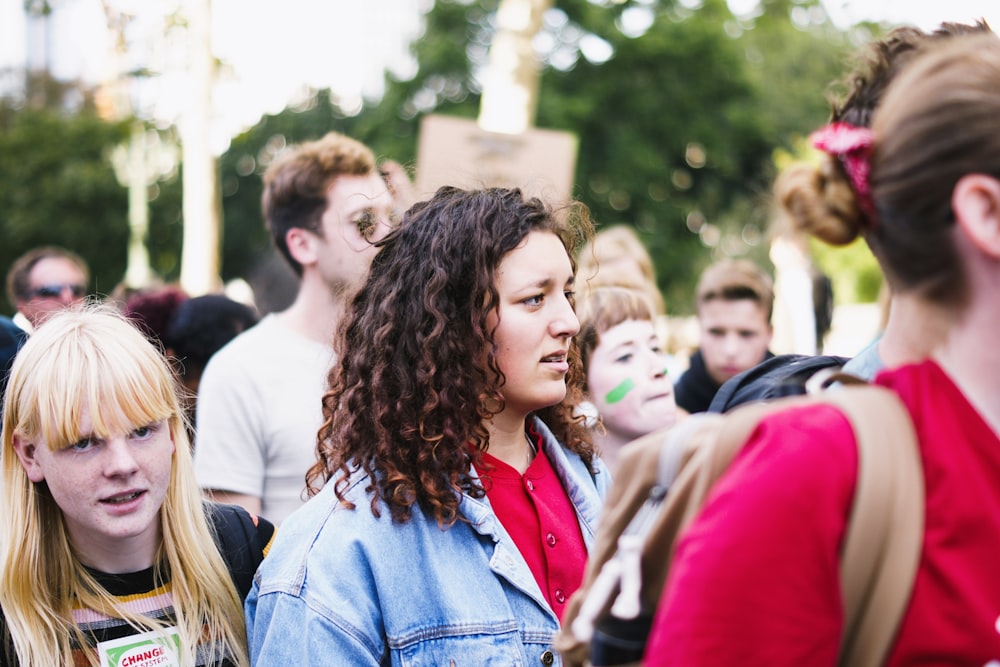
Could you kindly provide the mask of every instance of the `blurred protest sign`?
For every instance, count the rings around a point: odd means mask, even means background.
[[[429,197],[439,186],[450,185],[466,188],[492,187],[519,187],[525,192],[551,202],[559,202],[571,198],[578,144],[576,136],[567,132],[533,128],[517,134],[507,134],[484,131],[474,120],[429,114],[422,119],[418,151],[416,187],[420,198]]]

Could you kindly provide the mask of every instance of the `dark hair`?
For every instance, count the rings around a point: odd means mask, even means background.
[[[375,157],[371,150],[363,144],[351,138],[335,132],[329,132],[321,139],[297,145],[278,158],[265,172],[262,205],[263,214],[274,244],[296,273],[301,276],[303,267],[290,255],[285,235],[291,228],[303,228],[322,236],[321,220],[328,204],[328,193],[335,180],[342,175],[363,176],[376,172]]]
[[[144,335],[160,349],[164,348],[164,335],[175,312],[182,303],[190,298],[179,286],[169,285],[161,287],[137,290],[128,296],[122,309],[123,314],[135,324]]]
[[[30,274],[35,265],[42,260],[52,258],[64,259],[74,264],[84,276],[84,281],[89,283],[89,269],[87,264],[81,256],[69,250],[56,246],[44,246],[30,250],[18,258],[11,266],[6,276],[6,288],[9,301],[12,305],[18,300],[25,300],[29,298],[30,282]]]
[[[902,69],[922,48],[944,39],[959,35],[986,33],[992,32],[984,19],[972,24],[945,22],[929,33],[912,26],[903,26],[892,29],[881,39],[871,43],[858,53],[858,66],[847,77],[848,93],[844,101],[834,101],[831,105],[831,122],[846,122],[859,127],[871,127],[874,112],[890,83]]]
[[[171,350],[181,365],[181,375],[195,374],[198,378],[211,357],[228,342],[245,330],[255,325],[258,320],[256,312],[248,306],[218,293],[190,298],[179,305],[163,335],[163,344]]]
[[[494,275],[503,258],[534,231],[552,232],[560,238],[572,263],[577,245],[591,234],[592,227],[586,208],[576,202],[557,212],[517,189],[494,188],[468,191],[444,186],[429,200],[414,205],[403,217],[402,225],[381,241],[365,286],[356,295],[337,336],[338,361],[329,374],[330,387],[323,400],[324,423],[319,432],[319,460],[306,475],[310,494],[335,476],[335,492],[343,503],[348,476],[360,468],[371,477],[372,511],[378,516],[378,504],[384,501],[396,521],[408,521],[415,503],[444,526],[456,522],[462,492],[481,498],[485,491],[469,472],[490,444],[484,422],[502,410],[503,376],[496,361],[497,349],[486,318],[499,304]],[[558,439],[590,465],[594,450],[581,420],[573,416],[573,406],[581,399],[583,374],[576,345],[570,347],[567,399],[538,413]]]

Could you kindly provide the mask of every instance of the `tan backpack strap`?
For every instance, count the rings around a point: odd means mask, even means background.
[[[680,533],[696,518],[715,482],[722,476],[762,419],[768,415],[793,406],[814,402],[811,397],[804,396],[771,401],[744,404],[726,414],[697,414],[688,419],[704,422],[690,436],[679,429],[667,435],[666,449],[674,445],[671,436],[676,436],[685,446],[690,448],[692,464],[685,467],[671,488],[643,550],[641,570],[643,584],[642,601],[645,608],[656,608],[668,574]]]
[[[921,460],[913,424],[906,408],[894,393],[881,387],[848,387],[825,394],[823,398],[838,406],[852,423],[859,450],[859,469],[855,497],[841,561],[841,579],[845,610],[845,622],[841,648],[840,664],[861,667],[883,665],[908,604],[922,549],[924,529],[924,490]]]

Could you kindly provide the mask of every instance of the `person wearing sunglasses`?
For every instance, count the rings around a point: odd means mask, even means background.
[[[88,294],[89,270],[87,264],[79,255],[63,248],[51,245],[30,250],[13,263],[7,274],[7,295],[10,302],[15,305],[17,312],[13,318],[14,323],[29,334],[53,313],[82,302]]]

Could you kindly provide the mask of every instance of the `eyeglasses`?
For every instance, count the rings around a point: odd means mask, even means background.
[[[74,298],[82,298],[86,293],[86,286],[81,284],[51,284],[38,287],[29,291],[29,298],[53,299],[61,297],[64,291],[69,290]]]

